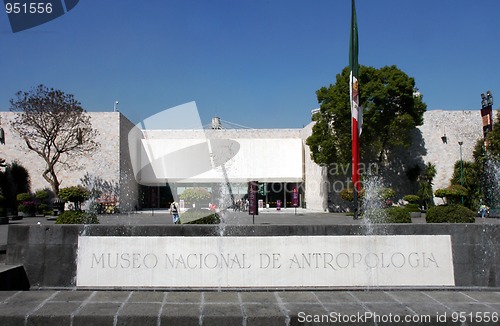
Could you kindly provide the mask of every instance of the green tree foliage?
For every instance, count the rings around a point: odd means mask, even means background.
[[[415,127],[423,124],[423,115],[426,110],[426,106],[421,97],[414,94],[416,89],[414,80],[395,66],[388,66],[378,69],[372,67],[360,66],[360,84],[361,104],[363,108],[363,131],[360,139],[362,160],[366,162],[376,161],[382,164],[391,154],[391,150],[398,148],[408,148],[411,144],[411,138],[410,133]],[[346,164],[351,162],[351,114],[349,100],[349,69],[345,68],[342,72],[336,76],[336,83],[328,87],[323,87],[316,92],[317,98],[320,105],[320,112],[314,115],[313,120],[317,122],[313,127],[313,134],[305,141],[311,150],[312,159],[318,164],[327,165],[334,163]]]
[[[493,130],[488,133],[487,137],[488,145],[487,149],[490,154],[498,160],[500,161],[500,111],[498,111],[494,125]]]
[[[207,190],[204,188],[188,188],[180,195],[180,199],[184,200],[191,203],[205,202],[209,201],[211,197],[211,193]]]
[[[15,161],[14,163],[8,164],[4,171],[0,171],[0,188],[1,192],[5,198],[5,203],[4,201],[5,208],[8,208],[14,211],[17,209],[17,202],[16,198],[17,194],[22,193],[29,193],[31,188],[30,183],[31,183],[29,174],[26,168],[25,168],[19,163]]]
[[[436,167],[433,163],[428,162],[425,167],[422,174],[418,177],[419,188],[417,193],[426,208],[434,205],[433,198],[433,180],[436,175]]]
[[[468,192],[466,188],[460,185],[454,184],[453,184],[447,188],[441,189],[437,189],[434,194],[436,197],[441,198],[445,198],[447,204],[454,204],[461,203],[461,198],[466,198],[468,194]]]
[[[46,164],[45,169],[42,175],[51,186],[53,192],[58,196],[60,183],[57,174],[61,167],[68,169],[77,168],[79,156],[88,154],[97,148],[95,140],[98,131],[92,128],[90,117],[75,99],[73,95],[41,85],[27,92],[18,92],[15,99],[10,100],[10,111],[18,113],[11,124],[13,128],[25,142],[28,149],[34,152],[43,159]]]
[[[428,209],[426,216],[426,223],[475,223],[475,213],[469,209],[461,205],[447,205],[445,206],[435,206]]]
[[[57,217],[55,224],[99,224],[99,220],[95,214],[90,214],[85,212],[79,211],[66,211],[62,213]]]
[[[500,199],[495,190],[498,186],[498,180],[493,177],[491,173],[500,165],[500,113],[499,111],[492,130],[487,134],[486,141],[482,138],[477,141],[473,153],[474,160],[473,165],[470,169],[472,171],[466,171],[467,181],[473,190],[470,200],[471,204],[471,209],[475,210],[483,203],[490,207],[500,207]],[[456,183],[458,172],[455,170],[453,179]]]
[[[416,195],[413,195],[409,194],[411,195],[406,195],[403,197],[403,201],[404,200],[410,203],[418,203],[420,200],[420,196]]]
[[[86,200],[90,198],[90,192],[86,189],[84,187],[78,186],[74,186],[72,187],[62,188],[59,193],[59,198],[65,201],[71,202],[75,204],[74,205],[75,210],[80,210],[81,204],[82,203]]]
[[[462,185],[467,190],[467,194],[464,198],[464,202],[463,205],[467,207],[472,209],[476,209],[479,205],[479,201],[481,197],[481,169],[477,166],[480,165],[476,162],[462,161],[462,168],[459,160],[454,164],[454,169],[451,181],[451,185]]]

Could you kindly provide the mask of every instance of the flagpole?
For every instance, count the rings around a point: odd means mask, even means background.
[[[359,139],[361,123],[360,118],[362,109],[360,105],[359,87],[358,78],[359,74],[358,53],[358,37],[357,22],[355,6],[355,0],[352,0],[352,14],[351,19],[350,42],[349,60],[350,70],[350,98],[352,130],[352,173],[353,191],[354,219],[358,219],[359,207],[358,201],[360,189],[360,183],[359,164],[360,158]]]

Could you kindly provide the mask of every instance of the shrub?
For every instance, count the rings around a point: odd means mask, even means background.
[[[39,214],[43,214],[44,216],[46,212],[49,211],[49,206],[47,204],[43,203],[42,203],[37,206],[37,213]]]
[[[417,195],[410,194],[412,195],[407,195],[403,197],[403,201],[404,200],[412,204],[418,203],[420,201],[420,197]]]
[[[59,198],[65,201],[68,201],[74,203],[75,210],[80,210],[80,204],[86,200],[90,198],[90,193],[88,190],[81,186],[75,186],[71,187],[68,187],[64,188],[59,191]]]
[[[182,193],[179,198],[187,202],[192,202],[192,203],[209,201],[211,198],[211,193],[207,190],[204,188],[189,188],[185,190]]]
[[[428,209],[426,217],[426,223],[475,223],[475,213],[471,210],[461,205],[453,205],[435,206]]]
[[[20,203],[17,208],[18,212],[20,212],[28,214],[34,214],[36,211],[36,205],[34,201],[25,201],[21,203]]]
[[[16,197],[17,201],[20,202],[31,201],[32,199],[32,198],[31,194],[27,193],[18,193]]]
[[[99,224],[98,218],[95,214],[91,214],[80,211],[65,211],[58,216],[55,223],[58,224]]]
[[[340,197],[344,200],[352,202],[353,200],[353,191],[350,189],[345,188],[340,191]]]
[[[23,213],[30,215],[34,215],[36,212],[36,202],[32,199],[32,195],[28,193],[20,193],[18,194],[17,194],[16,198],[18,202],[17,211]]]
[[[408,209],[401,207],[392,207],[387,209],[386,208],[387,216],[387,223],[412,223],[411,219],[410,212]]]
[[[43,202],[48,199],[49,195],[49,193],[45,190],[39,190],[35,192],[35,197],[38,201]]]
[[[9,209],[15,211],[19,203],[16,199],[16,195],[20,193],[30,193],[30,181],[28,171],[17,162],[13,162],[13,163],[7,166],[4,171],[0,171],[0,192],[5,198],[4,208]]]
[[[208,210],[201,209],[197,208],[193,208],[188,210],[181,215],[181,221],[183,224],[220,224],[220,219],[219,215]],[[184,220],[186,222],[182,222]]]
[[[404,208],[409,212],[419,212],[421,211],[419,205],[417,204],[410,203],[412,204],[406,204]]]
[[[462,197],[466,197],[468,194],[468,192],[466,188],[460,185],[452,185],[447,188],[441,189],[437,189],[435,192],[435,196],[438,197],[442,198],[446,198],[446,203],[448,204],[452,204],[460,202]]]
[[[384,188],[380,189],[380,194],[379,194],[382,200],[387,200],[394,197],[396,195],[395,191],[391,188]]]
[[[363,212],[363,216],[361,217],[374,224],[391,223],[412,223],[411,219],[410,212],[406,209],[402,207],[392,207],[384,209],[379,208],[368,211]]]

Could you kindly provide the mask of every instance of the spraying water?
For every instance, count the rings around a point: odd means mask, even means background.
[[[488,153],[486,158],[485,169],[486,178],[485,183],[485,193],[487,205],[491,208],[500,208],[500,162],[498,158],[494,157],[489,153]]]
[[[384,181],[382,177],[378,175],[367,175],[364,180],[363,184],[364,188],[364,195],[362,199],[362,211],[363,223],[369,225],[373,223],[379,223],[383,222],[387,219],[387,215],[384,209],[385,204],[383,196],[384,186]]]

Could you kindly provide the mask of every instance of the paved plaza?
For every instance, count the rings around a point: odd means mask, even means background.
[[[227,291],[168,291],[164,289],[154,291],[130,290],[116,291],[112,289],[99,291],[83,290],[49,289],[25,291],[0,291],[0,325],[217,325],[405,325],[500,325],[500,288],[438,288],[430,289],[378,288],[355,288],[355,289],[293,291],[274,290],[262,291],[237,290]],[[238,224],[247,225],[254,223],[264,225],[345,225],[362,223],[345,214],[312,212],[290,209],[280,212],[274,211],[262,212],[254,218],[246,213],[229,211],[224,222],[230,225]],[[158,225],[173,224],[170,215],[164,210],[100,216],[100,223],[106,225]],[[40,216],[11,222],[11,224],[54,224],[52,220]],[[0,245],[4,247],[7,241],[8,225],[0,225]],[[475,223],[500,224],[500,219],[477,219]],[[412,223],[425,223],[424,218],[415,218]]]

